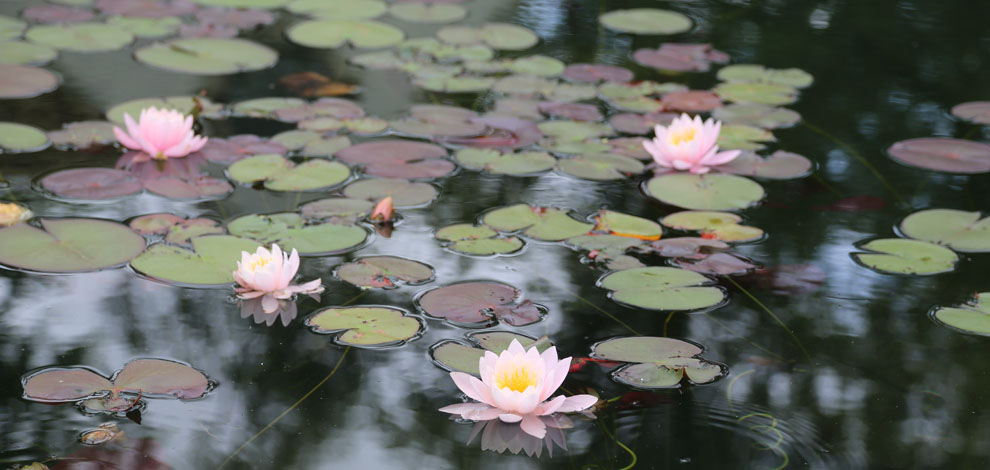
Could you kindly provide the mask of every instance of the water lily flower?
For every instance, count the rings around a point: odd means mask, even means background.
[[[25,207],[15,203],[0,203],[0,227],[11,226],[28,219],[32,217],[33,213]]]
[[[734,150],[718,152],[717,140],[721,129],[721,122],[710,118],[703,123],[699,115],[692,118],[684,113],[665,127],[660,125],[655,125],[655,138],[650,141],[644,141],[643,145],[659,166],[699,174],[707,173],[711,167],[727,163],[737,157],[742,151]]]
[[[460,403],[441,408],[442,412],[460,415],[464,419],[487,421],[497,418],[506,423],[519,423],[522,430],[538,439],[546,436],[546,425],[540,417],[558,413],[578,412],[587,409],[597,402],[597,397],[585,394],[566,397],[562,395],[549,399],[563,382],[569,370],[571,357],[558,360],[555,347],[551,347],[541,354],[535,345],[526,351],[517,340],[513,340],[509,347],[498,356],[489,350],[479,361],[480,380],[471,375],[460,372],[451,372],[451,377],[459,389],[469,397],[481,403]]]
[[[371,221],[386,222],[392,220],[394,213],[393,199],[390,195],[377,203],[372,212],[369,218]]]
[[[196,136],[192,128],[193,122],[192,116],[187,116],[180,112],[163,108],[161,109],[152,106],[142,110],[137,123],[128,113],[124,114],[127,132],[115,126],[113,132],[122,145],[133,150],[138,150],[157,160],[165,160],[169,158],[181,158],[202,148],[206,143],[208,139],[202,136]]]
[[[270,314],[276,312],[280,306],[278,300],[290,299],[294,294],[300,293],[307,294],[316,294],[322,292],[321,278],[299,285],[290,284],[298,269],[300,261],[297,250],[293,249],[290,255],[286,255],[277,244],[273,244],[271,252],[260,246],[254,254],[242,251],[242,258],[233,274],[234,278],[241,287],[235,289],[240,299],[253,299],[262,296],[262,307],[264,312]]]

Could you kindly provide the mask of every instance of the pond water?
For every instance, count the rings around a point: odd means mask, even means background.
[[[302,258],[301,279],[321,278],[326,289],[318,301],[301,296],[295,320],[269,326],[244,317],[231,289],[181,287],[139,276],[129,267],[74,274],[49,274],[3,269],[0,276],[0,466],[44,461],[53,468],[189,469],[338,468],[558,468],[565,469],[778,468],[985,468],[990,462],[990,418],[982,404],[987,397],[986,338],[948,328],[928,315],[935,306],[960,306],[990,287],[990,256],[961,251],[954,269],[933,276],[886,274],[861,265],[850,256],[868,239],[904,237],[897,225],[909,214],[932,208],[980,211],[990,210],[990,175],[946,173],[900,164],[886,149],[902,139],[935,136],[987,141],[990,129],[950,115],[953,105],[990,98],[988,4],[959,1],[701,1],[471,0],[465,25],[505,22],[530,28],[540,41],[525,51],[499,52],[499,57],[550,56],[566,63],[610,63],[632,69],[636,80],[681,83],[702,91],[716,86],[718,63],[707,72],[665,73],[633,62],[632,52],[670,42],[706,42],[731,56],[731,63],[803,69],[815,79],[788,108],[802,115],[793,127],[776,129],[764,155],[778,149],[803,155],[815,163],[811,176],[783,181],[759,179],[766,199],[737,213],[766,235],[754,242],[734,244],[733,252],[765,268],[755,273],[716,278],[727,295],[724,305],[695,312],[659,311],[617,304],[596,282],[609,270],[580,250],[523,236],[525,248],[508,256],[470,257],[446,249],[433,235],[442,226],[476,222],[485,211],[513,204],[566,208],[583,220],[605,208],[655,221],[681,210],[643,194],[645,175],[595,182],[552,171],[532,176],[499,175],[467,169],[433,180],[441,196],[430,204],[398,209],[401,219],[388,236],[374,232],[360,249],[337,255]],[[545,318],[528,325],[500,324],[489,329],[549,338],[563,357],[588,358],[596,342],[631,335],[668,336],[704,345],[703,358],[726,365],[727,374],[711,383],[641,391],[612,379],[613,364],[586,363],[563,383],[567,393],[596,393],[604,399],[593,420],[574,414],[564,448],[536,457],[499,448],[499,438],[525,440],[503,423],[468,442],[474,426],[437,410],[463,398],[446,371],[431,361],[431,346],[480,330],[424,316],[414,299],[427,289],[467,280],[497,281],[520,288],[523,297],[547,308]],[[212,76],[169,72],[136,62],[133,52],[151,40],[111,52],[62,52],[46,68],[62,77],[58,89],[31,99],[0,99],[0,119],[54,131],[69,122],[101,119],[108,108],[131,99],[205,93],[211,101],[227,104],[267,96],[293,96],[278,80],[289,73],[312,71],[361,88],[351,99],[372,116],[401,119],[413,104],[450,104],[485,112],[494,105],[497,93],[441,93],[419,89],[402,70],[366,70],[347,61],[369,50],[300,47],[286,39],[285,31],[304,17],[276,8],[274,23],[239,35],[278,51],[278,64],[260,71]],[[28,206],[38,217],[91,217],[121,221],[160,212],[229,222],[243,215],[287,212],[340,191],[279,192],[243,184],[221,199],[181,200],[145,193],[101,201],[54,197],[40,188],[39,177],[69,167],[112,167],[122,153],[115,147],[0,154],[1,199]],[[115,416],[23,400],[22,376],[41,367],[82,365],[109,375],[134,358],[163,358],[190,364],[216,381],[216,388],[197,400],[148,399],[139,413]],[[406,343],[382,348],[346,347],[311,331],[302,321],[320,308],[345,305],[397,307],[422,320],[424,331]],[[435,269],[435,281],[388,290],[359,288],[334,277],[334,267],[370,255],[393,255],[421,261]],[[638,7],[664,8],[686,14],[695,24],[687,33],[636,36],[609,30],[597,22],[604,12]],[[267,118],[202,119],[203,133],[214,139],[246,133],[268,137],[296,127]],[[80,433],[112,420],[127,436],[96,447],[79,443]],[[441,25],[409,23],[385,15],[381,21],[401,26],[408,37],[431,37]],[[35,1],[4,0],[0,14],[16,18]],[[637,256],[646,265],[667,265],[671,260],[648,254]],[[210,164],[211,175],[224,179],[224,165]],[[665,228],[664,239],[693,234]],[[604,102],[592,99],[602,112],[617,113]],[[382,138],[352,135],[354,143]]]

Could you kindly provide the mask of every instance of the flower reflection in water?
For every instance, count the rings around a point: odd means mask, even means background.
[[[294,300],[278,300],[277,306],[275,310],[269,313],[266,312],[262,304],[262,298],[239,300],[241,318],[252,318],[255,324],[264,324],[269,327],[274,325],[276,321],[280,320],[283,326],[288,326],[298,315],[298,308]],[[320,297],[314,294],[309,296],[319,303]]]
[[[515,455],[524,452],[529,456],[541,457],[545,443],[548,455],[552,457],[555,446],[566,451],[566,443],[563,429],[570,429],[573,425],[571,419],[563,415],[543,416],[539,418],[546,427],[546,435],[542,438],[538,438],[523,430],[519,423],[507,423],[498,419],[476,422],[468,441],[468,445],[480,434],[481,449],[501,453],[508,451]]]

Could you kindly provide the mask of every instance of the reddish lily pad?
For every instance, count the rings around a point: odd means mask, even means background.
[[[350,184],[344,188],[343,193],[346,197],[376,202],[388,197],[392,197],[394,208],[407,208],[423,206],[429,204],[439,196],[439,191],[434,185],[423,182],[414,182],[402,179],[381,178],[383,179],[361,179]]]
[[[920,168],[953,173],[973,174],[990,172],[990,144],[965,140],[948,138],[918,138],[897,142],[888,149],[890,156],[900,163]]]
[[[954,116],[977,124],[990,125],[990,101],[977,101],[962,103],[953,107],[950,111]]]
[[[473,137],[481,135],[487,130],[487,126],[479,122],[472,122],[472,119],[478,117],[477,113],[467,109],[453,106],[437,105],[414,105],[410,110],[410,117],[390,122],[390,126],[397,132],[413,136],[428,137]]]
[[[433,318],[441,319],[464,327],[481,327],[492,326],[500,321],[515,326],[521,326],[538,322],[546,312],[545,308],[528,300],[519,301],[521,292],[510,285],[487,281],[470,281],[452,284],[427,291],[417,298],[417,305],[425,314]]]
[[[0,99],[11,99],[32,98],[55,90],[59,84],[59,78],[53,73],[44,69],[27,66],[11,64],[0,64]]]
[[[318,311],[315,315],[307,319],[305,323],[313,332],[320,334],[341,333],[334,338],[335,342],[344,345],[359,347],[399,346],[420,336],[425,329],[425,325],[417,318],[409,315],[403,310],[394,307],[378,306],[362,306],[358,307],[332,307]]]
[[[117,198],[137,193],[143,190],[142,182],[127,171],[108,168],[78,168],[51,173],[40,180],[41,187],[57,196],[75,199],[85,199],[96,200]]]
[[[625,68],[613,65],[603,64],[571,64],[561,73],[562,77],[575,82],[588,83],[611,82],[616,82],[625,83],[633,80],[634,76],[633,72]]]
[[[473,118],[470,122],[487,126],[490,129],[487,134],[478,137],[466,138],[442,138],[437,140],[444,144],[483,148],[489,148],[512,149],[526,147],[534,144],[540,140],[542,133],[534,123],[525,119],[506,116],[484,116],[486,117]]]
[[[520,231],[524,235],[538,240],[549,241],[560,241],[580,235],[586,234],[595,227],[591,224],[579,221],[569,216],[566,211],[551,207],[536,207],[523,204],[517,204],[496,209],[486,213],[482,218],[483,223],[499,231],[508,232]]]
[[[149,398],[174,398],[186,400],[201,398],[215,386],[206,375],[191,366],[175,361],[160,359],[137,359],[129,362],[110,379],[89,368],[81,367],[51,367],[29,374],[22,379],[24,398],[28,400],[49,403],[71,402],[98,397],[114,398],[121,394],[136,395]]]
[[[650,248],[662,257],[679,258],[702,259],[717,251],[730,249],[729,245],[722,241],[697,237],[676,237],[655,241],[650,244]]]
[[[22,223],[0,229],[0,264],[11,268],[50,273],[65,273],[95,271],[120,266],[141,253],[146,245],[144,239],[122,224],[98,219],[67,218],[63,219],[40,219],[41,229],[27,223]]]
[[[199,236],[225,234],[226,230],[215,220],[204,218],[182,218],[169,213],[156,213],[138,217],[130,221],[128,225],[136,232],[143,235],[162,235],[166,242],[177,244],[189,244],[191,239]]]
[[[441,177],[449,174],[456,169],[456,165],[446,159],[448,151],[436,145],[418,142],[399,140],[380,140],[355,145],[338,152],[335,156],[342,161],[362,167],[365,173],[376,176],[387,178],[408,178],[412,179]]]
[[[704,384],[711,383],[727,375],[728,369],[725,365],[699,357],[705,350],[696,344],[672,338],[641,336],[635,337],[614,338],[592,345],[593,357],[601,360],[631,362],[612,372],[612,378],[621,383],[641,389],[658,389],[679,387],[684,375],[694,384]]]
[[[727,253],[715,253],[700,260],[688,260],[684,259],[676,261],[676,265],[682,268],[699,273],[717,276],[742,275],[750,272],[760,267],[758,265],[733,254]]]
[[[363,288],[380,288],[389,289],[396,288],[400,282],[410,285],[421,285],[431,282],[435,276],[433,268],[423,263],[414,260],[392,256],[370,256],[361,258],[353,262],[344,264],[335,269],[334,274],[337,278]]]
[[[233,136],[226,138],[210,138],[206,145],[199,152],[209,161],[222,164],[230,164],[251,156],[262,154],[272,154],[283,155],[288,152],[288,147],[276,141],[259,137],[255,135],[246,134]]]
[[[726,164],[714,167],[714,170],[725,173],[769,179],[792,179],[807,176],[813,169],[813,163],[805,157],[794,153],[778,150],[765,159],[752,152],[742,152],[737,158]]]
[[[715,49],[709,44],[681,43],[662,43],[658,49],[638,49],[633,55],[633,59],[641,65],[661,70],[684,72],[705,72],[709,70],[711,63],[723,63],[728,62],[729,58],[728,54]]]
[[[37,5],[26,8],[22,13],[22,17],[33,22],[40,23],[60,23],[62,24],[84,22],[92,19],[96,16],[92,10],[62,5]]]
[[[699,90],[689,90],[687,91],[679,91],[663,95],[663,102],[666,108],[672,110],[688,112],[708,112],[722,106],[722,102],[718,95],[711,92]]]
[[[628,134],[645,135],[652,133],[656,125],[667,126],[678,116],[676,113],[648,113],[644,114],[622,113],[613,115],[609,119],[609,124],[617,131]]]

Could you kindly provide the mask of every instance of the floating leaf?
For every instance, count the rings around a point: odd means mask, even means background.
[[[516,237],[502,237],[494,230],[486,226],[476,226],[469,224],[456,224],[436,230],[435,238],[449,243],[444,246],[449,249],[458,253],[475,256],[488,256],[509,254],[517,252],[524,246],[524,242]]]
[[[553,120],[538,124],[539,130],[544,134],[561,141],[578,141],[593,137],[612,135],[613,131],[608,125],[604,124],[588,122],[561,120]]]
[[[563,103],[545,102],[538,105],[538,110],[544,114],[549,116],[578,121],[599,121],[604,118],[597,106],[588,104],[578,103]]]
[[[288,4],[287,9],[293,13],[309,15],[318,19],[335,20],[368,20],[382,15],[386,12],[387,6],[382,0],[351,0],[345,1],[307,0],[294,0]]]
[[[800,114],[789,109],[754,103],[733,103],[712,111],[712,117],[727,124],[738,124],[754,126],[769,129],[784,128],[792,126],[801,120]]]
[[[545,77],[554,77],[559,75],[564,71],[566,64],[559,60],[551,57],[540,55],[534,55],[513,60],[508,66],[508,70],[512,73]]]
[[[454,171],[457,166],[445,158],[448,152],[443,148],[436,145],[418,142],[401,140],[378,140],[380,141],[367,142],[352,146],[337,153],[336,157],[342,161],[361,166],[366,174],[387,178],[432,178],[445,176]]]
[[[990,252],[990,217],[981,219],[980,213],[948,209],[931,209],[913,213],[904,219],[900,225],[900,231],[908,237],[945,246],[959,252]]]
[[[704,72],[708,71],[712,62],[723,63],[728,62],[729,58],[728,54],[712,48],[711,44],[683,43],[662,43],[658,49],[639,49],[634,52],[633,59],[641,65],[661,70],[682,72],[686,71],[699,72]]]
[[[990,125],[990,102],[986,101],[977,101],[958,104],[951,109],[951,113],[957,117],[977,124]]]
[[[467,11],[463,6],[455,4],[420,2],[408,2],[406,3],[395,3],[389,8],[389,12],[392,16],[405,21],[419,23],[451,23],[459,21],[463,19],[467,16]]]
[[[64,273],[94,271],[119,266],[141,253],[145,246],[145,240],[125,226],[114,222],[96,219],[67,218],[63,219],[40,219],[41,229],[23,222],[0,230],[0,264],[11,268],[50,273]]]
[[[205,157],[208,161],[223,164],[231,164],[249,156],[261,154],[274,154],[283,155],[289,151],[285,146],[278,142],[253,135],[246,134],[233,136],[226,138],[210,138],[207,143],[198,153]]]
[[[417,304],[426,315],[466,327],[483,327],[490,326],[500,321],[516,327],[538,322],[546,312],[545,308],[528,300],[519,301],[520,291],[514,287],[501,283],[486,281],[456,283],[430,290],[418,297]]]
[[[47,136],[54,146],[61,149],[74,149],[72,150],[84,149],[98,145],[107,145],[116,142],[116,138],[112,130],[114,126],[110,123],[103,121],[82,121],[64,124],[62,129],[48,132]]]
[[[89,368],[79,367],[60,368],[56,367],[46,368],[28,375],[22,379],[25,399],[43,402],[65,402],[76,401],[101,395],[115,397],[122,393],[151,398],[164,398],[195,399],[204,396],[212,387],[210,380],[200,371],[188,365],[174,361],[159,359],[137,359],[127,363],[124,368],[114,374],[112,381]]]
[[[272,9],[280,7],[286,4],[289,0],[192,0],[195,2],[202,5],[216,7],[241,8],[255,8]]]
[[[638,246],[642,243],[639,238],[607,234],[591,234],[574,237],[566,240],[565,243],[570,246],[587,251],[594,251],[623,252],[632,247]]]
[[[708,256],[713,252],[730,248],[728,244],[718,240],[693,237],[674,237],[652,242],[649,247],[662,257],[677,258],[702,259]]]
[[[645,186],[646,193],[664,203],[688,209],[701,210],[736,210],[748,208],[761,200],[764,196],[764,188],[751,180],[739,176],[724,174],[711,174],[699,175],[679,173],[658,176],[648,181]]]
[[[748,242],[758,240],[764,236],[764,231],[759,228],[737,224],[743,219],[735,214],[723,212],[705,211],[683,211],[665,217],[660,221],[664,226],[685,231],[701,231],[705,237],[728,242]]]
[[[770,105],[785,105],[797,101],[797,90],[790,86],[771,83],[727,82],[718,85],[712,91],[724,100],[739,103],[748,103]]]
[[[794,153],[778,150],[765,159],[752,152],[743,152],[736,158],[728,163],[714,167],[714,170],[725,173],[769,179],[792,179],[809,175],[814,165],[805,157]]]
[[[504,50],[525,50],[539,43],[539,37],[532,31],[521,26],[505,23],[489,23],[479,27],[461,26],[452,26],[441,28],[437,33],[437,37],[446,43],[458,45],[485,44],[495,49]]]
[[[430,203],[440,195],[436,187],[431,184],[422,182],[413,182],[403,179],[393,179],[383,178],[381,179],[361,179],[350,184],[344,188],[343,193],[346,197],[367,200],[376,202],[391,196],[395,208],[408,208],[422,206]]]
[[[286,35],[293,42],[303,46],[317,48],[336,48],[348,44],[361,48],[378,48],[392,46],[401,42],[405,35],[401,30],[388,24],[375,21],[343,20],[319,20],[317,21],[306,21],[299,23],[287,30]]]
[[[481,77],[469,75],[458,75],[460,76],[446,77],[448,76],[423,78],[414,80],[415,85],[426,90],[447,93],[473,93],[486,91],[494,85],[496,80],[489,77]]]
[[[969,174],[990,172],[990,144],[965,140],[948,138],[917,138],[898,142],[892,145],[888,150],[889,155],[899,162],[911,166],[945,172]]]
[[[154,44],[138,49],[135,53],[135,57],[138,61],[148,65],[169,71],[199,75],[222,75],[259,70],[274,66],[278,59],[277,52],[266,46],[250,41],[242,39],[212,38],[183,38]]]
[[[330,162],[319,159],[312,159],[298,165],[279,155],[262,154],[246,158],[229,166],[227,170],[230,177],[234,180],[243,184],[248,184],[263,181],[266,189],[277,191],[309,191],[330,188],[346,181],[350,176],[350,171],[347,166],[337,162]]]
[[[141,110],[153,106],[160,109],[165,109],[178,111],[184,114],[191,114],[198,106],[203,107],[200,117],[223,118],[223,106],[215,103],[204,97],[184,96],[170,96],[162,98],[145,98],[128,101],[116,105],[106,111],[105,115],[108,121],[121,126],[125,125],[125,113],[136,119],[140,114]]]
[[[10,40],[19,38],[24,30],[27,28],[27,24],[15,18],[0,15],[0,40]]]
[[[400,281],[410,285],[419,285],[427,283],[433,280],[435,274],[433,268],[423,263],[409,259],[391,256],[371,256],[360,258],[353,262],[344,264],[335,269],[334,274],[337,278],[363,288],[397,288]]]
[[[310,202],[300,207],[300,211],[303,217],[307,219],[356,221],[362,219],[371,213],[374,206],[373,202],[367,200],[359,199],[335,197],[331,197]]]
[[[20,65],[8,64],[0,64],[0,99],[11,99],[32,98],[54,90],[59,86],[59,78],[53,73],[44,69]]]
[[[191,239],[192,250],[161,243],[152,245],[131,261],[131,267],[136,271],[151,278],[189,287],[218,287],[234,282],[232,273],[235,269],[243,251],[254,253],[260,245],[255,241],[228,235],[211,235]]]
[[[364,229],[350,224],[328,223],[307,225],[301,215],[294,213],[278,213],[266,215],[248,215],[237,218],[227,224],[227,229],[231,234],[256,240],[266,245],[276,243],[285,250],[296,249],[302,256],[322,256],[347,252],[363,244],[367,239],[368,234]]]
[[[183,22],[177,17],[163,17],[157,18],[125,16],[115,16],[108,19],[107,23],[120,27],[134,35],[141,38],[148,38],[153,39],[162,38],[176,34]]]
[[[40,44],[67,51],[88,53],[118,50],[134,42],[134,35],[125,29],[114,25],[99,23],[77,23],[64,25],[42,25],[31,27],[25,34],[25,38],[34,43]]]
[[[625,83],[633,80],[634,76],[633,72],[625,68],[613,65],[605,64],[571,64],[561,73],[562,77],[572,81],[586,83],[613,82]]]
[[[505,174],[517,176],[526,175],[532,175],[553,169],[557,161],[554,157],[544,152],[514,152],[504,153],[491,149],[466,148],[458,151],[455,155],[457,162],[467,169],[482,170],[495,174]]]
[[[27,125],[11,122],[0,122],[0,153],[22,153],[38,151],[47,147],[50,143],[45,133],[39,129]]]
[[[592,348],[594,358],[611,361],[632,362],[613,372],[612,377],[619,382],[638,388],[651,389],[678,387],[685,374],[693,384],[703,384],[710,383],[726,375],[728,371],[725,365],[697,357],[705,351],[695,344],[673,338],[641,336],[635,337],[614,338],[595,344]]]
[[[538,339],[519,334],[502,331],[472,332],[467,336],[471,343],[467,344],[452,340],[443,340],[433,345],[430,350],[430,354],[435,364],[449,371],[459,371],[472,374],[479,375],[479,361],[485,354],[485,350],[498,354],[507,349],[513,340],[517,341],[525,348],[536,347],[541,352],[552,346],[546,336]]]
[[[769,69],[760,65],[746,64],[736,64],[721,68],[717,75],[720,80],[739,83],[764,83],[796,88],[804,88],[813,84],[813,77],[803,70],[794,68],[784,69]]]
[[[607,82],[601,84],[597,90],[602,98],[612,100],[617,99],[638,97],[657,94],[667,94],[677,92],[688,91],[687,86],[677,83],[658,83],[650,81],[636,81],[638,82],[626,83]]]
[[[313,131],[291,130],[273,136],[271,140],[281,144],[289,150],[298,151],[301,156],[308,157],[328,157],[352,145],[351,140],[346,136],[327,136]]]
[[[75,199],[89,199],[94,200],[118,198],[140,192],[143,188],[141,181],[126,171],[107,168],[78,168],[51,173],[40,180],[41,186],[46,190],[58,196]]]
[[[557,166],[560,171],[566,174],[580,178],[597,181],[603,181],[623,179],[628,175],[642,173],[646,167],[640,162],[631,158],[615,154],[602,153],[598,154],[583,155],[559,160]]]
[[[43,65],[54,60],[59,53],[53,48],[43,45],[20,41],[4,41],[0,43],[0,64],[31,65]]]
[[[952,271],[958,261],[958,256],[950,249],[930,243],[921,241],[901,239],[875,239],[858,247],[873,253],[852,253],[852,257],[865,266],[883,273],[918,275],[929,275]]]
[[[611,298],[621,304],[651,310],[672,311],[705,309],[719,305],[727,298],[724,290],[716,286],[709,286],[714,282],[707,277],[687,270],[669,267],[645,267],[616,272],[605,276],[599,280],[598,286],[611,291]]]
[[[333,307],[320,310],[313,316],[307,319],[305,323],[314,333],[323,334],[342,333],[335,337],[334,341],[339,344],[358,347],[387,346],[401,345],[416,338],[424,331],[425,327],[418,318],[407,315],[405,311],[394,307],[374,306],[363,306],[361,307]]]
[[[185,219],[168,213],[157,213],[137,217],[129,222],[129,227],[139,234],[146,235],[163,235],[166,242],[177,244],[188,244],[191,238],[207,235],[226,234],[225,230],[215,220],[204,218]]]
[[[550,207],[535,207],[524,204],[517,204],[496,209],[485,214],[482,219],[483,223],[497,230],[507,232],[522,231],[523,235],[539,240],[548,241],[559,241],[586,233],[595,228],[592,224],[581,222],[570,217],[566,211]]]
[[[528,120],[505,116],[486,116],[471,119],[471,122],[481,124],[490,128],[490,135],[486,135],[475,138],[444,138],[436,140],[446,144],[483,148],[491,148],[510,149],[527,147],[538,142],[542,134],[535,124]]]
[[[431,137],[437,136],[466,137],[472,137],[482,135],[488,127],[481,123],[472,122],[472,119],[479,116],[476,112],[460,107],[441,105],[413,105],[410,109],[408,118],[391,121],[390,126],[397,132],[414,136]]]
[[[659,224],[650,220],[613,211],[607,210],[601,210],[595,218],[596,224],[595,231],[604,231],[616,235],[650,241],[659,239],[662,234],[662,229]]]
[[[599,20],[603,26],[611,30],[625,33],[647,35],[666,35],[686,32],[692,28],[692,21],[685,15],[672,11],[649,8],[634,8],[636,9],[614,10],[600,16]]]
[[[985,336],[990,336],[990,292],[977,293],[974,301],[955,307],[936,307],[929,313],[936,322],[957,330],[968,333]]]
[[[648,113],[644,114],[622,113],[613,115],[609,119],[609,124],[616,130],[628,134],[645,135],[653,132],[656,125],[667,126],[678,116],[676,113]]]
[[[700,90],[687,90],[668,93],[663,95],[663,104],[667,110],[672,110],[688,112],[708,112],[722,106],[722,101],[719,95],[706,91]]]
[[[738,256],[727,253],[715,253],[698,260],[678,260],[674,263],[680,267],[685,269],[704,274],[719,276],[740,275],[748,273],[760,267],[759,266]]]
[[[734,124],[722,125],[721,131],[718,137],[717,144],[724,149],[759,150],[765,148],[764,142],[772,142],[776,140],[770,131],[760,128],[746,125]]]

